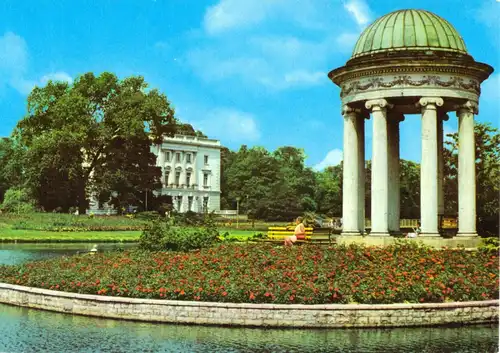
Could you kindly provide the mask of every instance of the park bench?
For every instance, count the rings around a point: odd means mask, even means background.
[[[295,244],[311,243],[320,244],[332,244],[332,233],[330,229],[314,229],[311,227],[305,227],[306,235],[304,240],[297,240]],[[263,240],[264,242],[283,243],[286,236],[294,235],[295,226],[289,226],[287,227],[268,227],[267,238]]]

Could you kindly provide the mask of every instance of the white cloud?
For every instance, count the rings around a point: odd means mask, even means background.
[[[42,76],[40,80],[40,83],[44,85],[51,81],[52,81],[66,82],[70,84],[74,83],[72,78],[69,74],[65,72],[60,71],[58,72],[50,73]]]
[[[326,72],[321,71],[327,64],[329,53],[335,50],[334,40],[331,36],[320,42],[316,42],[288,36],[289,37],[268,36],[270,37],[251,37],[246,42],[245,48],[235,47],[226,47],[215,50],[211,48],[197,48],[187,53],[186,61],[201,78],[209,82],[236,79],[241,80],[244,84],[261,86],[273,91],[279,91],[292,88],[306,88],[317,85],[328,83]],[[241,56],[234,56],[234,52],[239,52],[245,50]]]
[[[206,32],[211,35],[220,34],[242,28],[249,28],[261,24],[267,20],[285,21],[309,29],[325,29],[335,15],[333,7],[337,4],[332,4],[332,0],[316,0],[312,2],[309,0],[296,0],[292,1],[286,0],[220,0],[217,4],[208,7],[205,13],[203,21],[203,26]]]
[[[353,50],[358,39],[361,33],[345,32],[341,34],[336,38],[336,43],[338,47],[339,52],[346,53],[351,53]]]
[[[286,83],[293,84],[298,84],[315,85],[321,82],[321,81],[328,82],[327,75],[326,73],[317,71],[318,72],[310,72],[303,70],[299,70],[301,71],[296,71],[285,74],[284,78]]]
[[[257,141],[260,137],[260,131],[256,122],[255,116],[252,114],[233,109],[223,108],[219,108],[208,112],[205,117],[197,122],[192,121],[194,125],[210,137],[220,139],[224,142],[243,142],[247,141],[252,142]]]
[[[318,171],[325,169],[326,167],[339,165],[338,164],[343,160],[343,154],[342,150],[338,149],[334,149],[330,151],[329,151],[326,156],[320,163],[317,164],[312,168]]]
[[[13,88],[23,95],[29,94],[35,85],[45,85],[49,80],[58,81],[73,82],[72,77],[65,72],[59,71],[44,75],[38,80],[34,80],[27,78],[27,74],[29,63],[29,54],[28,47],[23,37],[11,32],[6,32],[0,39],[0,85],[6,84]]]
[[[259,23],[268,16],[270,11],[272,10],[283,1],[279,0],[251,1],[241,0],[222,0],[215,5],[208,8],[205,13],[203,22],[205,30],[210,34],[216,34],[239,27],[244,27]]]
[[[367,4],[362,0],[349,0],[348,2],[344,3],[344,7],[351,15],[359,26],[363,27],[367,25],[371,18],[371,12]]]
[[[218,81],[239,80],[244,84],[279,92],[288,89],[306,88],[328,82],[325,71],[330,65],[335,65],[334,55],[352,51],[360,30],[357,24],[366,25],[370,19],[370,10],[363,0],[351,0],[347,2],[327,0],[296,0],[292,1],[280,0],[265,0],[261,1],[243,0],[219,0],[216,4],[207,8],[203,21],[203,29],[208,36],[201,46],[198,38],[195,45],[179,61],[190,66],[199,77],[208,82]],[[346,11],[355,19],[349,28],[345,23]],[[279,28],[286,28],[286,33],[299,33],[295,36],[284,36]],[[344,4],[345,11],[335,11]],[[246,31],[235,31],[246,27]]]
[[[0,38],[0,68],[1,72],[10,71],[12,75],[15,75],[24,73],[27,67],[28,61],[28,52],[26,43],[23,38],[11,32],[7,32],[2,36]]]

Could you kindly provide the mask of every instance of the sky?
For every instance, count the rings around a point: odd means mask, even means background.
[[[349,59],[359,34],[377,18],[395,10],[415,7],[411,0],[180,0],[1,0],[0,8],[0,136],[9,136],[18,120],[26,114],[26,97],[35,85],[42,86],[49,80],[72,81],[83,73],[110,71],[122,78],[132,75],[143,75],[151,88],[156,88],[165,93],[175,109],[177,118],[201,130],[211,138],[220,139],[223,146],[236,150],[243,144],[250,146],[262,146],[271,151],[286,145],[302,148],[307,156],[306,164],[318,170],[339,163],[342,158],[343,120],[341,114],[339,90],[327,77],[328,71],[343,65]],[[482,86],[478,121],[488,122],[498,129],[500,122],[500,0],[419,0],[418,8],[431,11],[447,19],[461,34],[471,55],[478,61],[492,65],[496,71]],[[401,126],[401,158],[420,161],[420,116],[408,116]],[[445,134],[457,131],[457,117],[452,114],[444,126]],[[366,124],[366,157],[371,158],[371,119]]]

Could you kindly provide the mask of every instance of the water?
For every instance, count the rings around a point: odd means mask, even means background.
[[[396,329],[300,330],[233,328],[156,324],[102,319],[42,311],[0,304],[0,352],[382,352],[393,353],[417,352],[421,353],[434,352],[466,353],[479,352],[498,352],[498,325],[488,325],[456,327],[402,328]],[[93,244],[0,244],[0,263],[16,263],[90,250]],[[103,250],[113,249],[114,244],[106,244],[99,248]]]
[[[31,261],[41,260],[53,257],[67,255],[67,256],[90,251],[94,245],[97,245],[98,251],[106,251],[115,250],[119,248],[124,248],[124,249],[136,247],[138,244],[130,243],[68,243],[64,244],[56,243],[20,243],[16,244],[10,243],[0,243],[0,264],[4,264],[13,265]]]

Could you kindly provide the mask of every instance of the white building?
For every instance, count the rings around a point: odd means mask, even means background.
[[[205,212],[220,212],[220,178],[221,156],[220,152],[221,146],[218,140],[192,136],[176,135],[172,137],[164,137],[163,144],[151,145],[151,150],[157,157],[157,164],[162,170],[162,184],[161,195],[172,196],[174,209],[179,212]]]

